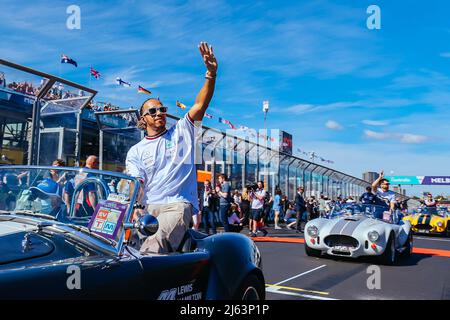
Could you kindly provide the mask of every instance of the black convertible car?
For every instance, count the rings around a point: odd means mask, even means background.
[[[157,231],[158,223],[154,217],[148,214],[133,222],[133,208],[138,190],[138,180],[123,174],[103,171],[74,168],[21,166],[2,166],[0,173],[0,299],[86,299],[127,298],[170,300],[230,299],[257,300],[265,298],[265,284],[261,266],[261,256],[255,244],[243,235],[231,233],[210,236],[190,230],[186,234],[180,247],[167,254],[140,254],[139,247],[143,240]]]

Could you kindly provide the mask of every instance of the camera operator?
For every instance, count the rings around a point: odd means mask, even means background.
[[[256,235],[258,223],[263,219],[263,213],[264,203],[266,196],[266,192],[264,189],[264,183],[258,180],[256,188],[252,188],[250,192],[251,209],[251,213],[250,224],[249,226],[251,231],[251,237],[255,237]],[[262,228],[262,232],[266,235],[267,231]]]

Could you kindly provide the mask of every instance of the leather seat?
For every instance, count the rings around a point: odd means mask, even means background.
[[[179,246],[177,251],[183,253],[192,252],[197,246],[198,241],[200,241],[209,236],[206,234],[192,229],[188,229],[185,234]]]

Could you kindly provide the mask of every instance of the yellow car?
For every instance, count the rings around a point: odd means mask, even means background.
[[[403,218],[404,221],[409,221],[412,226],[412,230],[414,233],[429,234],[437,234],[450,236],[450,214],[447,209],[427,208],[422,208],[420,212],[409,215]]]

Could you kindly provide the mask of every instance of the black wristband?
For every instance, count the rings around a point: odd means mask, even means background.
[[[139,203],[136,202],[133,207],[135,209],[145,209],[145,205],[143,205]]]

